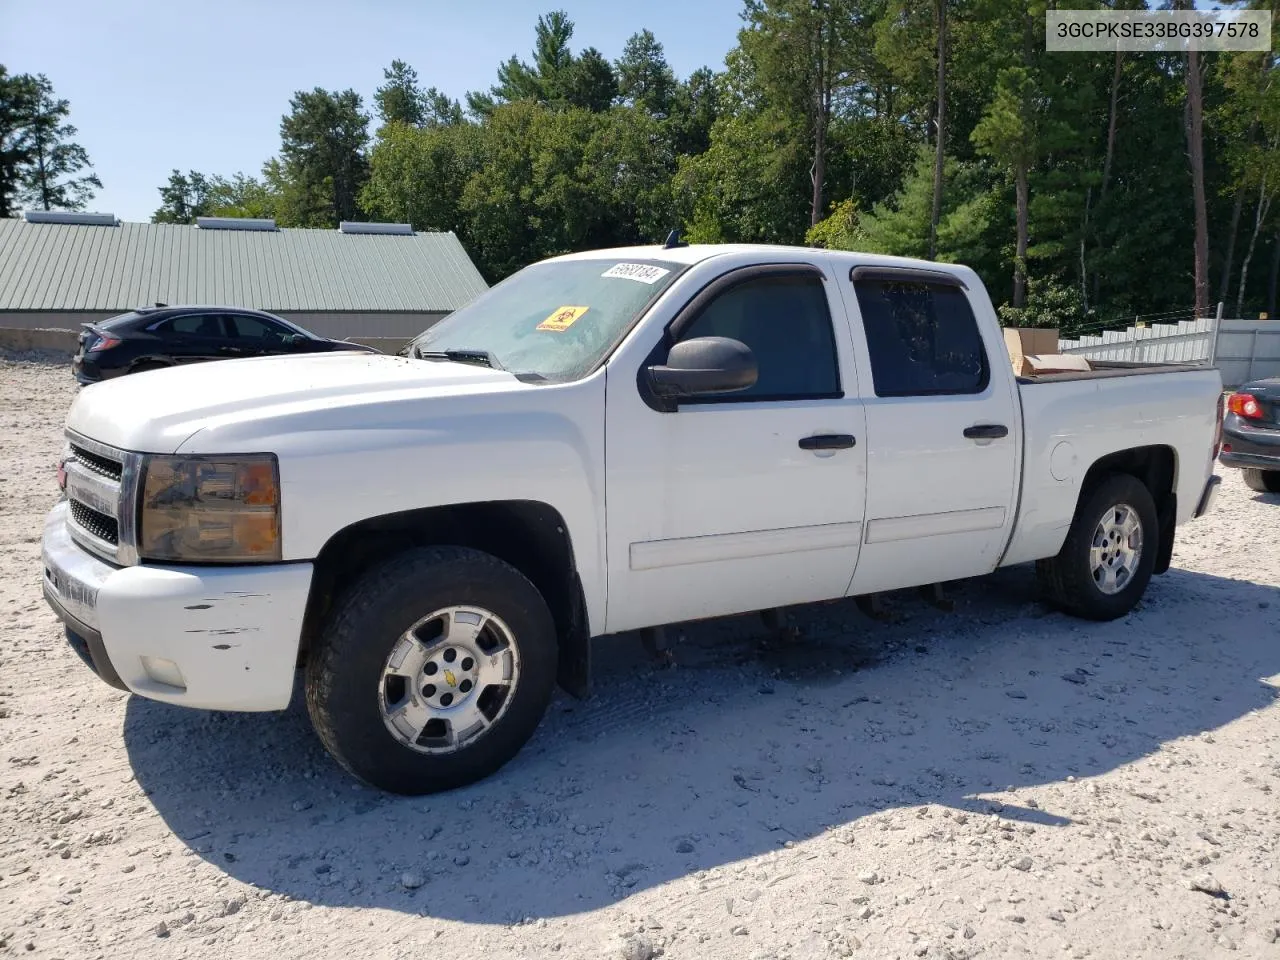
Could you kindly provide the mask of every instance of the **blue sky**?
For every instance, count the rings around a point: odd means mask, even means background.
[[[279,121],[295,89],[354,87],[369,105],[386,65],[396,57],[413,64],[425,86],[435,85],[460,99],[468,89],[485,89],[494,82],[497,64],[513,53],[529,59],[536,18],[551,9],[565,9],[575,23],[574,50],[593,45],[615,60],[629,35],[647,26],[664,45],[669,62],[681,77],[702,65],[720,66],[740,27],[741,0],[650,0],[642,5],[605,0],[471,0],[217,0],[0,0],[0,61],[13,73],[46,73],[59,95],[71,100],[71,117],[105,187],[89,206],[127,220],[147,220],[159,203],[158,191],[173,168],[214,173],[255,172],[279,147]]]

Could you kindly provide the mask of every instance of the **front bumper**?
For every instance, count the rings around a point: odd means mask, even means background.
[[[107,683],[149,698],[204,709],[255,711],[284,709],[290,701],[305,609],[313,571],[311,563],[240,566],[112,566],[84,550],[72,540],[66,529],[67,502],[62,502],[47,515],[43,536],[44,596],[64,624],[72,647]]]

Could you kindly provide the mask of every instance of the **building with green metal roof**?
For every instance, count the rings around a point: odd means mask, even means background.
[[[119,222],[112,214],[27,212],[22,219],[0,219],[0,329],[75,329],[138,307],[158,304],[240,306],[274,312],[323,336],[400,343],[476,297],[488,287],[454,233],[423,233],[401,224],[343,223],[339,229],[281,229],[272,221],[201,217],[192,225]]]

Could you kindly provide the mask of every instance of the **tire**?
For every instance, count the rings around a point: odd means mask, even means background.
[[[1280,470],[1265,470],[1257,468],[1244,468],[1242,472],[1245,484],[1251,489],[1257,492],[1268,493],[1280,493]]]
[[[517,754],[539,725],[554,689],[558,659],[555,623],[541,594],[519,570],[488,554],[459,547],[430,547],[405,552],[364,574],[337,604],[308,658],[305,675],[306,701],[312,724],[322,743],[344,768],[374,787],[398,794],[419,795],[462,787],[491,775]],[[464,738],[454,723],[471,723],[474,739],[450,746],[448,740]],[[400,658],[395,665],[417,681],[388,674],[393,653]],[[507,688],[488,680],[504,669],[513,680]],[[475,620],[489,614],[481,629],[466,622],[475,610]],[[423,716],[431,716],[418,735],[413,734]],[[406,639],[411,627],[424,642]],[[486,713],[486,723],[480,723],[476,710]]]
[[[1037,566],[1041,587],[1048,601],[1071,615],[1095,621],[1112,621],[1129,613],[1144,594],[1153,572],[1159,548],[1159,533],[1156,507],[1150,492],[1142,482],[1129,474],[1111,474],[1085,492],[1060,553],[1056,557],[1040,561]],[[1110,592],[1105,588],[1106,570],[1095,572],[1093,552],[1095,535],[1101,531],[1102,524],[1117,516],[1122,507],[1136,515],[1141,546],[1131,570],[1122,576],[1114,573]],[[1118,563],[1119,555],[1115,544],[1103,548],[1103,555]]]
[[[157,361],[141,361],[129,369],[130,374],[150,371],[164,369],[171,365]]]

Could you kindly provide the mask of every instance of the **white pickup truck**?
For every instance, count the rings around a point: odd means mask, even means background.
[[[1125,615],[1170,562],[1175,526],[1209,509],[1222,413],[1220,376],[1212,367],[1112,365],[1086,372],[1015,378],[992,305],[976,273],[961,266],[796,247],[670,245],[572,254],[528,266],[422,334],[401,357],[360,353],[236,360],[148,373],[83,388],[69,412],[61,501],[48,516],[43,536],[44,590],[75,648],[105,681],[142,696],[198,708],[260,711],[286,708],[301,665],[310,717],[323,743],[350,772],[388,791],[424,794],[489,776],[517,753],[538,725],[557,682],[579,696],[588,691],[591,638],[685,621],[954,581],[1037,560],[1046,600],[1077,616],[1105,620]]]

